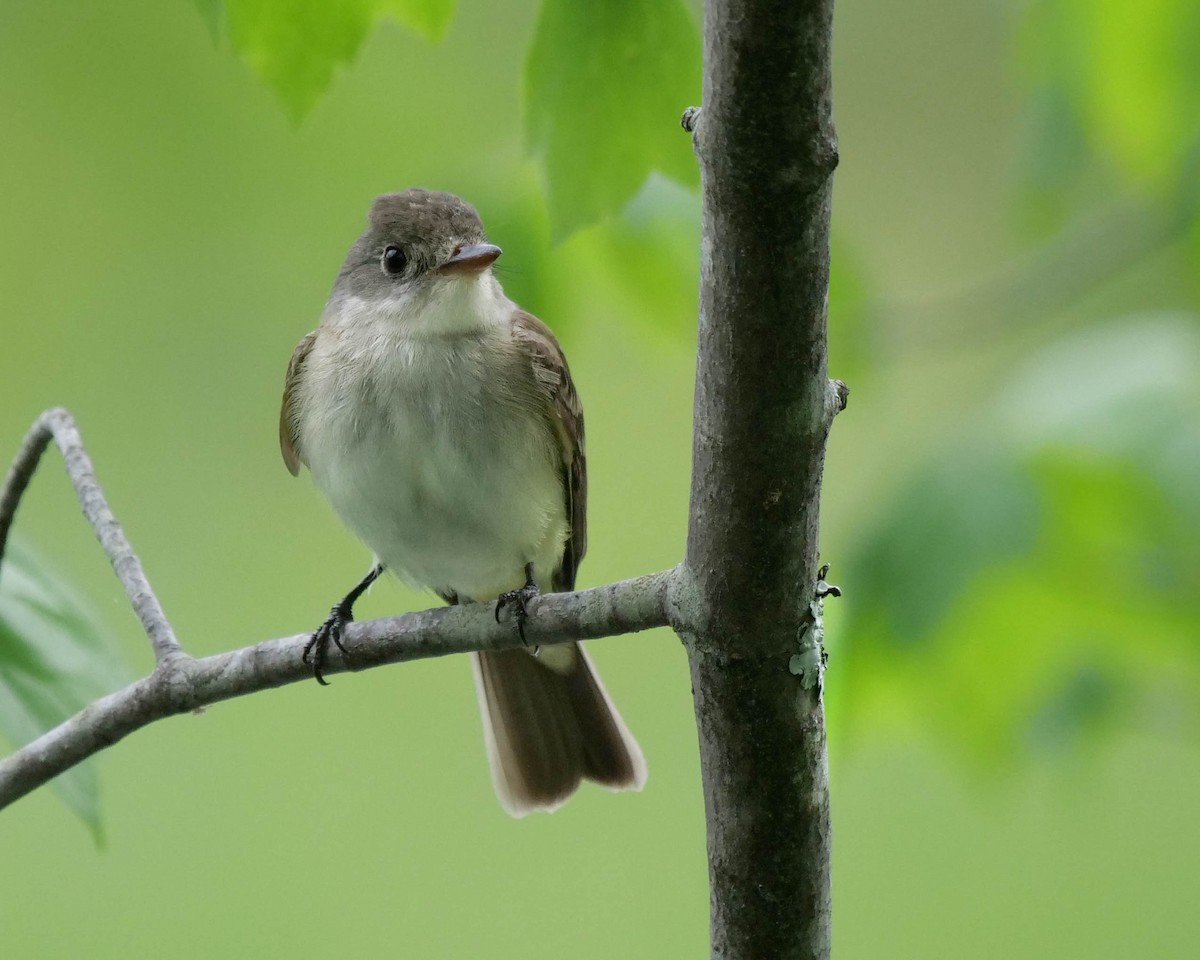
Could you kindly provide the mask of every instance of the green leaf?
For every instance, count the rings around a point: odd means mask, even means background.
[[[1085,660],[1075,669],[1066,672],[1057,688],[1050,691],[1039,706],[1033,711],[1028,727],[1029,742],[1036,748],[1049,749],[1059,753],[1077,750],[1089,732],[1104,725],[1118,708],[1120,686],[1110,665],[1090,663]]]
[[[545,295],[550,272],[546,259],[550,249],[548,221],[544,207],[544,198],[536,177],[528,164],[508,179],[504,188],[489,199],[485,216],[489,237],[506,249],[520,253],[511,264],[505,256],[493,268],[502,280],[507,295],[527,309],[537,314],[545,308]],[[569,311],[567,316],[557,314],[554,319],[555,333],[561,336],[570,324]]]
[[[1030,96],[1025,172],[1027,181],[1044,205],[1061,208],[1064,191],[1068,197],[1078,194],[1082,180],[1094,192],[1103,185],[1096,175],[1099,169],[1171,201],[1196,181],[1195,156],[1200,143],[1200,130],[1195,123],[1200,96],[1200,6],[1191,0],[1163,0],[1133,8],[1123,0],[1047,0],[1027,6],[1017,37],[1018,68]]]
[[[16,537],[10,539],[0,572],[0,733],[15,746],[26,744],[99,697],[128,682],[128,676],[109,635],[86,605]],[[52,782],[53,789],[89,827],[99,842],[101,834],[97,777],[93,765],[88,762],[75,767]]]
[[[1162,0],[1137,7],[1137,16],[1130,16],[1131,7],[1123,0],[1070,0],[1074,23],[1083,33],[1088,55],[1081,107],[1086,121],[1098,141],[1107,146],[1120,166],[1134,179],[1170,187],[1185,155],[1192,149],[1197,140],[1196,112],[1200,103],[1200,7],[1192,0]]]
[[[375,0],[374,5],[376,16],[391,16],[400,23],[412,29],[428,41],[440,41],[445,35],[454,14],[457,0]]]
[[[223,14],[223,0],[193,0],[193,1],[205,23],[215,44],[220,39]]]
[[[851,623],[836,631],[832,701],[853,699],[858,714],[884,719],[890,729],[923,725],[986,769],[1033,749],[1055,752],[1112,728],[1114,719],[1172,718],[1171,733],[1200,731],[1200,486],[1200,322],[1189,314],[1138,315],[1078,331],[1044,348],[1015,370],[988,409],[968,413],[952,441],[932,449],[923,468],[881,509],[881,522],[861,526],[862,538],[840,568]]]
[[[600,3],[582,3],[571,0],[545,0],[525,68],[525,97],[528,141],[543,165],[554,238],[560,240],[581,227],[616,212],[635,195],[651,171],[658,170],[687,185],[699,182],[690,139],[679,127],[681,112],[699,98],[701,61],[698,31],[689,12],[678,0],[606,0]]]
[[[870,537],[861,544],[852,561],[856,586],[874,607],[879,635],[891,643],[908,644],[927,639],[945,615],[953,600],[986,568],[1029,551],[1034,545],[1040,508],[1036,488],[1017,460],[994,443],[995,429],[964,430],[905,484]]]
[[[441,39],[454,12],[455,0],[225,0],[227,30],[234,50],[247,62],[264,83],[276,92],[295,121],[301,119],[328,87],[336,69],[352,62],[373,23],[381,16],[390,16],[431,40]],[[197,0],[203,9],[216,0]]]
[[[583,237],[571,241],[591,240],[589,257],[604,265],[606,274],[620,297],[629,299],[622,306],[622,313],[629,318],[641,318],[658,329],[680,336],[695,336],[699,266],[697,252],[700,211],[698,196],[657,174],[652,174],[634,199],[623,212]]]
[[[603,263],[606,275],[626,303],[621,304],[623,316],[643,319],[646,324],[679,337],[695,337],[699,280],[698,240],[700,232],[701,202],[698,194],[654,172],[620,214],[571,241],[590,262]],[[874,362],[875,346],[872,326],[867,323],[868,302],[867,287],[853,251],[840,236],[833,237],[829,295],[830,375],[854,382]]]

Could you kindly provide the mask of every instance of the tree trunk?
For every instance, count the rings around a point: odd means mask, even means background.
[[[703,106],[691,123],[702,175],[703,203],[699,340],[690,523],[686,558],[675,594],[676,622],[689,650],[703,772],[710,866],[712,956],[724,960],[775,960],[828,957],[830,950],[830,834],[825,730],[820,682],[805,684],[788,667],[812,621],[810,606],[816,581],[820,484],[828,426],[844,397],[826,378],[826,334],[831,176],[838,160],[831,116],[830,55],[832,0],[709,0],[706,7]]]

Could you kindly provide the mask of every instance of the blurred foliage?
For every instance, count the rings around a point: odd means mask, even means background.
[[[597,4],[544,0],[525,70],[525,108],[529,145],[542,162],[555,239],[619,211],[632,198],[652,171],[660,171],[687,185],[698,184],[698,172],[685,137],[679,135],[677,121],[700,87],[700,36],[689,12],[678,0],[643,3],[627,0]],[[336,68],[351,63],[375,20],[388,15],[434,41],[444,34],[455,8],[454,0],[194,0],[216,39],[224,26],[234,50],[279,97],[295,120],[301,119],[330,84]],[[406,94],[401,68],[394,95],[383,99],[400,105]]]
[[[617,211],[632,198],[651,171],[658,170],[686,184],[698,184],[698,172],[687,137],[681,137],[677,121],[700,87],[700,47],[698,31],[688,11],[676,0],[579,3],[572,0],[545,0],[526,66],[525,103],[530,143],[545,165],[549,206],[557,238]]]
[[[1077,275],[1045,274],[1036,251],[998,284],[980,285],[974,311],[970,288],[952,298],[958,326],[970,330],[972,311],[987,316],[996,301],[1026,310],[1028,317],[1002,316],[994,329],[977,328],[957,349],[966,358],[1011,350],[1013,357],[975,402],[965,404],[866,525],[859,525],[843,581],[861,596],[845,626],[846,676],[833,675],[835,711],[850,725],[873,704],[889,704],[929,734],[964,747],[964,755],[984,766],[1116,729],[1116,718],[1152,725],[1169,715],[1171,730],[1195,735],[1200,717],[1192,706],[1200,687],[1200,395],[1200,288],[1195,287],[1200,178],[1200,6],[1178,0],[1133,9],[1118,0],[1041,0],[1021,8],[1014,49],[1027,94],[1021,187],[1025,214],[1058,262]],[[1089,273],[1087,258],[1120,250],[1115,272],[1135,272],[1154,260],[1184,295],[1171,313],[1115,312],[1104,305],[1114,272]],[[1095,231],[1101,213],[1123,204],[1158,226],[1133,238],[1117,217]],[[1043,296],[1046,282],[1076,289],[1067,299]],[[923,694],[903,701],[896,686]]]
[[[965,749],[965,756],[981,765],[1010,764],[1028,747],[1059,749],[1090,731],[1115,728],[1105,720],[1174,715],[1193,729],[1200,718],[1193,706],[1200,686],[1200,591],[1200,500],[1196,487],[1200,463],[1200,323],[1191,315],[1134,316],[1073,332],[1051,343],[1018,366],[988,406],[969,414],[963,427],[933,452],[857,544],[850,562],[856,587],[871,598],[847,624],[851,664],[846,696],[858,698],[862,689],[890,689],[900,679],[929,694],[908,701],[909,715]]]
[[[8,542],[0,575],[0,732],[11,744],[27,743],[106,693],[111,692],[129,680],[112,637],[80,597],[16,535]],[[91,829],[98,842],[102,835],[98,784],[94,763],[88,760],[51,782],[56,793]]]
[[[456,0],[193,0],[216,40],[224,28],[234,49],[278,96],[294,120],[299,122],[329,85],[337,68],[347,66],[354,58],[371,28],[379,18],[389,16],[432,41],[443,37],[456,6]],[[397,79],[395,96],[384,100],[402,101],[405,89],[402,78]]]
[[[1189,0],[1164,0],[1134,8],[1120,0],[1039,0],[1028,5],[1021,19],[1017,41],[1019,71],[1028,91],[1029,140],[1026,155],[1028,181],[1046,222],[1053,223],[1095,200],[1099,188],[1132,186],[1172,206],[1182,219],[1195,217],[1200,183],[1200,127],[1197,123],[1197,106],[1200,102],[1200,6]]]

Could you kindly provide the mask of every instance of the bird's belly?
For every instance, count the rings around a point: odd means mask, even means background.
[[[389,569],[412,583],[473,599],[487,599],[521,584],[526,563],[534,562],[538,577],[546,580],[557,565],[568,530],[556,451],[550,451],[548,432],[535,418],[506,413],[501,405],[438,404],[438,396],[426,394],[364,415],[360,409],[354,418],[333,416],[316,425],[304,442],[314,478],[344,521]]]

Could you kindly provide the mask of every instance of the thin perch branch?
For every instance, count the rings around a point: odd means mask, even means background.
[[[107,503],[73,417],[64,408],[53,408],[42,413],[28,432],[0,490],[0,567],[2,563],[8,534],[19,502],[50,440],[54,440],[64,459],[66,468],[85,515],[110,561],[151,643],[157,664],[176,658],[186,657],[145,575],[140,561]]]
[[[140,562],[105,499],[72,416],[63,408],[43,412],[26,436],[0,491],[0,561],[17,506],[51,438],[58,445],[84,511],[155,648],[157,666],[152,674],[92,704],[0,762],[0,809],[146,724],[224,700],[311,678],[311,669],[301,659],[309,634],[272,640],[197,660],[183,652],[146,578]],[[491,604],[464,604],[349,625],[345,639],[352,655],[331,651],[324,672],[329,674],[463,652],[510,648],[523,643],[510,624],[496,622]],[[524,633],[529,644],[542,646],[632,632],[667,625],[666,598],[675,572],[671,570],[582,591],[544,595],[532,602]]]
[[[308,633],[269,641],[201,659],[182,656],[160,664],[151,675],[98,701],[0,762],[0,809],[92,755],[149,723],[225,700],[292,683],[312,680],[311,668],[300,659]],[[522,644],[511,624],[495,622],[492,604],[473,603],[422,611],[349,625],[345,637],[349,658],[331,649],[324,673],[329,674],[470,651],[508,649]],[[576,592],[544,594],[531,603],[525,631],[528,644],[544,646],[638,631],[667,625],[666,600],[674,569]]]

